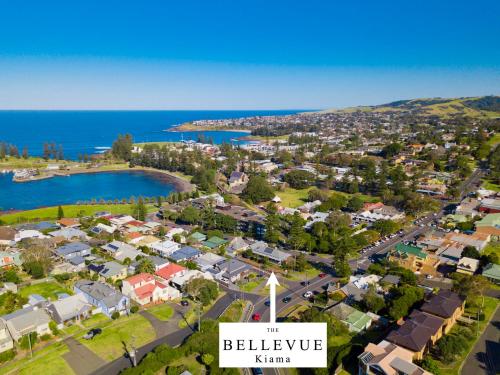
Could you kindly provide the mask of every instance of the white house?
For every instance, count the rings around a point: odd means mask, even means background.
[[[169,257],[171,254],[180,249],[181,245],[173,241],[169,240],[165,240],[160,242],[154,243],[150,245],[151,250],[155,251],[155,252],[164,257]]]

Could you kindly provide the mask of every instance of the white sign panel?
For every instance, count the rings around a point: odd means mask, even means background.
[[[326,323],[219,323],[219,366],[223,368],[227,367],[238,368],[321,368],[327,367],[327,328]]]

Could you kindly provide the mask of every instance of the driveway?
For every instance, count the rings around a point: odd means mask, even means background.
[[[466,359],[461,371],[461,374],[466,375],[472,374],[477,375],[492,375],[500,373],[500,310],[498,307],[485,330]]]
[[[85,346],[73,338],[71,337],[64,340],[70,351],[62,356],[77,375],[85,375],[90,374],[106,364],[106,362]]]

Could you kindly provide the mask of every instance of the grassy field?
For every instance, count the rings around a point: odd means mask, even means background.
[[[155,339],[155,332],[152,326],[145,318],[138,314],[134,314],[129,317],[121,317],[116,321],[102,325],[102,333],[98,335],[92,340],[86,340],[78,336],[79,341],[85,345],[91,350],[104,360],[109,361],[113,360],[123,355],[125,351],[125,345],[128,349],[132,345],[139,347],[148,343]]]
[[[169,320],[172,316],[173,316],[174,312],[173,308],[169,305],[165,303],[153,307],[146,310],[160,320],[165,321]]]
[[[5,374],[16,374],[29,375],[33,374],[56,375],[72,375],[74,372],[64,359],[62,355],[68,352],[67,346],[62,342],[58,342],[54,344],[35,352],[32,359],[28,356],[18,361],[13,362],[4,367],[0,368],[0,373]]]
[[[197,360],[197,356],[196,354],[192,354],[192,355],[181,358],[174,361],[170,364],[171,367],[182,366],[184,366],[190,373],[194,375],[203,374],[205,373],[205,367]],[[158,374],[165,374],[165,370],[158,372]]]
[[[467,350],[461,355],[451,364],[445,364],[439,361],[437,362],[442,374],[458,375],[460,372],[460,368],[462,364],[473,347],[477,340],[473,339],[473,340],[468,342]],[[491,317],[496,308],[498,301],[496,298],[489,297],[485,297],[485,302],[483,311],[485,315],[485,319],[479,323],[479,334],[478,339],[485,328],[488,324]],[[476,310],[470,309],[466,309],[465,315],[472,314],[473,316]],[[449,334],[454,334],[457,330],[458,324],[453,327]],[[471,329],[475,330],[476,326],[474,325]]]
[[[247,282],[240,286],[240,289],[244,291],[249,293],[252,292],[255,288],[261,284],[262,280],[254,280]]]
[[[483,179],[483,182],[482,187],[485,189],[494,191],[499,192],[500,192],[500,185],[494,183],[486,179]]]
[[[285,190],[276,192],[276,195],[281,198],[281,205],[287,207],[291,208],[295,208],[301,206],[307,201],[308,193],[311,188],[304,189],[300,189],[286,188]]]
[[[220,321],[227,322],[239,322],[242,316],[244,307],[246,305],[247,301],[238,300],[233,302],[232,303],[220,317]]]
[[[307,275],[307,279],[310,280],[318,276],[321,272],[321,271],[313,267],[306,269],[306,271],[304,272],[300,272],[292,271],[287,274],[287,278],[293,281],[301,281],[306,279],[306,275]]]
[[[89,216],[101,211],[107,211],[113,214],[130,214],[132,211],[132,205],[128,204],[97,204],[93,205],[62,205],[65,217]],[[42,208],[18,212],[10,214],[0,215],[0,223],[5,225],[29,222],[34,222],[46,220],[57,220],[58,207],[45,207],[47,208]],[[153,203],[147,205],[149,212],[154,212],[156,208]]]
[[[489,139],[487,143],[491,146],[493,146],[500,143],[500,134],[495,134],[494,136]]]
[[[8,157],[5,159],[0,161],[0,169],[10,169],[33,168],[46,168],[49,163],[41,158],[35,157],[30,157],[26,159],[22,158]]]
[[[83,326],[87,328],[88,328],[103,324],[112,321],[107,316],[102,313],[98,313],[87,319],[83,321],[82,322]]]
[[[19,294],[24,297],[28,297],[31,294],[38,294],[46,298],[50,298],[52,301],[57,300],[57,294],[60,293],[74,294],[71,290],[66,289],[65,287],[55,282],[45,282],[36,284],[24,287],[20,289]]]
[[[495,253],[500,259],[500,242],[490,242],[483,250],[483,254],[488,255],[491,253]]]

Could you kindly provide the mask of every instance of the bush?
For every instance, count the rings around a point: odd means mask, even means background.
[[[214,361],[214,356],[208,353],[204,353],[201,358],[203,363],[208,366]]]
[[[119,318],[120,317],[120,313],[116,311],[111,315],[111,317],[114,321],[115,320]]]
[[[45,334],[40,337],[41,341],[46,341],[50,339],[51,339],[52,336],[49,334]]]
[[[37,334],[36,332],[32,332],[32,333],[25,335],[20,339],[20,343],[19,343],[21,348],[27,350],[30,348],[30,343],[32,348],[33,347],[34,347],[37,341]]]
[[[130,312],[133,313],[137,313],[139,309],[140,308],[136,305],[134,305],[130,308]]]
[[[0,363],[3,363],[8,361],[14,358],[16,354],[13,348],[4,352],[0,353]]]
[[[53,335],[56,336],[59,334],[59,328],[58,330],[57,325],[54,321],[50,321],[49,324],[49,328],[50,328]]]

